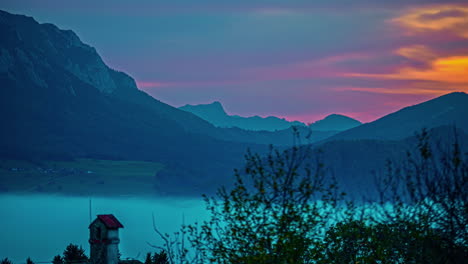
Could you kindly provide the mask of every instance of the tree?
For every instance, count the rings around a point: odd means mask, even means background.
[[[53,258],[52,263],[55,264],[63,264],[63,258],[59,255],[57,255]]]
[[[378,188],[380,192],[380,203],[372,203],[370,207],[363,206],[348,217],[337,223],[327,230],[325,238],[316,251],[320,253],[316,263],[434,263],[447,264],[464,263],[468,255],[467,234],[468,164],[466,156],[462,155],[456,134],[453,141],[444,148],[447,144],[436,144],[431,140],[427,131],[423,130],[418,136],[416,151],[407,153],[406,160],[396,163],[388,162],[387,172],[378,183]],[[361,214],[361,218],[356,217],[357,213]]]
[[[417,135],[418,141],[416,152],[408,152],[406,161],[400,164],[389,163],[386,175],[381,182],[380,190],[381,194],[381,214],[373,219],[378,223],[408,222],[417,226],[424,234],[430,234],[435,232],[438,236],[436,250],[440,252],[441,263],[461,263],[468,255],[468,155],[462,153],[457,131],[455,129],[451,142],[434,142],[427,130],[423,130]],[[391,201],[392,206],[383,206]]]
[[[230,190],[223,187],[218,190],[217,197],[205,197],[207,208],[211,214],[211,219],[200,224],[188,226],[190,240],[202,259],[198,262],[223,263],[312,263],[314,243],[319,239],[323,230],[334,214],[341,196],[337,192],[336,182],[330,177],[326,179],[326,171],[317,154],[312,151],[310,147],[300,147],[296,146],[287,150],[279,151],[272,148],[266,158],[248,152],[246,156],[246,165],[243,171],[236,171],[234,187]]]
[[[152,257],[150,252],[148,252],[146,256],[144,264],[153,264]]]
[[[26,264],[34,264],[34,263],[29,256],[26,261]]]
[[[357,220],[353,220],[349,221],[345,220],[340,222],[328,229],[321,247],[317,247],[318,254],[316,259],[318,264],[361,263],[376,263],[389,264],[418,263],[448,263],[443,261],[441,254],[444,250],[444,246],[442,242],[442,237],[434,230],[424,230],[418,225],[409,221],[388,223],[372,224]]]
[[[12,261],[7,258],[5,258],[1,260],[1,264],[12,264]]]
[[[146,264],[170,264],[168,256],[165,250],[160,250],[159,254],[155,252],[153,256],[148,252],[146,256],[145,263]]]
[[[156,230],[166,243],[170,263],[313,263],[321,264],[362,263],[426,263],[455,264],[464,263],[467,257],[468,175],[468,158],[461,154],[461,148],[456,138],[447,151],[436,152],[432,149],[435,144],[429,142],[428,133],[424,130],[418,137],[417,151],[408,154],[403,162],[389,163],[386,175],[379,180],[380,201],[357,205],[352,201],[342,202],[343,194],[338,193],[335,180],[325,177],[327,171],[310,147],[294,147],[284,151],[272,150],[266,158],[247,152],[245,169],[235,172],[235,183],[231,189],[221,187],[215,197],[203,196],[212,218],[201,223],[185,226],[173,238]],[[188,259],[188,249],[183,245],[187,234],[195,253],[193,259]]]
[[[63,253],[63,262],[66,264],[73,264],[87,262],[89,258],[85,255],[84,250],[81,246],[76,245],[72,244],[69,244]]]
[[[189,256],[189,250],[186,246],[186,238],[188,234],[188,228],[183,221],[183,223],[181,228],[179,232],[175,232],[172,236],[166,233],[162,233],[157,227],[155,221],[154,214],[152,218],[153,224],[153,228],[156,233],[164,242],[164,246],[163,247],[147,243],[151,246],[155,248],[160,249],[160,254],[165,255],[163,260],[167,260],[167,263],[174,264],[199,263],[199,258],[196,250],[195,256]],[[152,262],[156,260],[156,252],[155,255],[151,260]]]
[[[167,253],[163,250],[162,250],[158,253],[154,253],[152,260],[152,263],[155,264],[169,264],[169,261]]]

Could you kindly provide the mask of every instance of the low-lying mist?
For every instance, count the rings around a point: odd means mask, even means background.
[[[89,233],[88,226],[90,222],[89,211],[89,197],[71,197],[47,195],[5,195],[0,195],[0,216],[1,222],[0,251],[0,258],[8,257],[15,264],[25,263],[28,256],[35,262],[42,262],[51,261],[55,255],[62,254],[66,246],[71,243],[81,245],[89,256],[89,246],[88,239]],[[157,227],[164,233],[171,233],[178,230],[184,218],[187,224],[206,219],[208,215],[205,209],[202,199],[186,198],[179,197],[146,199],[138,198],[99,198],[91,197],[92,219],[98,214],[114,214],[124,226],[120,231],[120,251],[122,259],[131,258],[137,258],[143,260],[147,252],[158,251],[147,244],[147,243],[162,245],[161,240],[153,230],[152,221],[152,214],[154,214]]]

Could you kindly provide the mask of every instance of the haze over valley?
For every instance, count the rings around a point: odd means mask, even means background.
[[[153,231],[152,216],[164,233],[177,232],[179,225],[209,219],[201,194],[226,196],[246,192],[244,197],[258,197],[277,188],[275,177],[245,183],[236,178],[252,175],[307,175],[304,182],[313,176],[319,178],[313,187],[330,193],[326,198],[341,204],[340,192],[360,206],[365,202],[376,202],[382,195],[382,190],[376,187],[376,179],[389,173],[389,164],[411,167],[411,158],[424,155],[434,162],[444,161],[428,168],[436,170],[450,164],[446,156],[455,147],[453,171],[466,176],[465,157],[468,152],[468,80],[466,32],[449,23],[447,43],[442,46],[443,32],[431,32],[436,26],[415,30],[405,19],[415,18],[404,12],[416,12],[404,3],[384,4],[386,21],[365,28],[373,34],[380,25],[404,47],[394,48],[379,38],[369,40],[369,46],[382,45],[379,50],[353,50],[333,53],[335,49],[360,49],[364,40],[349,36],[349,42],[341,41],[342,35],[325,32],[308,21],[313,13],[326,21],[336,21],[332,28],[346,25],[349,17],[337,19],[327,4],[323,15],[304,2],[301,9],[274,4],[270,8],[242,3],[237,6],[201,5],[193,9],[168,3],[161,6],[166,13],[119,3],[105,11],[102,18],[86,3],[74,3],[74,11],[58,1],[50,0],[51,8],[27,1],[0,3],[0,115],[3,121],[0,133],[0,216],[5,231],[0,237],[0,261],[7,257],[15,264],[21,264],[30,256],[36,262],[49,261],[70,243],[83,245],[88,255],[88,225],[96,214],[115,214],[124,224],[120,248],[123,256],[142,261],[146,253],[156,250],[147,243],[164,243]],[[365,13],[356,23],[356,34],[365,36],[364,19],[380,21],[358,2],[350,12]],[[438,21],[437,16],[451,17],[451,11],[440,4],[440,12],[433,13],[422,4],[420,12],[428,12],[428,20]],[[298,180],[283,181],[282,187],[299,185],[296,191],[312,187]],[[468,7],[454,5],[455,17],[468,18]],[[271,45],[258,38],[252,25],[258,25]],[[324,33],[312,42],[303,25],[313,25],[310,34]],[[225,30],[232,30],[233,36],[246,36],[235,45]],[[137,23],[158,23],[152,33]],[[146,50],[148,58],[138,49],[132,37]],[[290,32],[280,39],[270,32]],[[295,160],[314,162],[295,167]],[[433,48],[417,44],[418,37]],[[465,184],[456,189],[463,194],[467,191]],[[314,43],[316,51],[310,51],[306,43]],[[92,26],[86,23],[88,11],[90,22],[101,21]],[[201,45],[209,40],[214,43],[211,48]],[[293,25],[300,26],[304,32],[295,32]],[[440,42],[434,42],[428,34],[434,34]],[[123,25],[113,19],[125,17]],[[260,196],[249,195],[258,188]],[[338,40],[344,47],[334,47]],[[225,203],[224,208],[237,212]],[[153,58],[158,53],[161,63]],[[310,196],[314,202],[322,198]],[[293,171],[283,171],[281,165]],[[59,16],[61,8],[67,12]]]

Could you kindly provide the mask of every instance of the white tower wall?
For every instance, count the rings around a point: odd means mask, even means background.
[[[110,244],[108,244],[107,249],[107,263],[105,264],[118,264],[118,255],[119,251],[118,250],[118,246],[120,241],[119,236],[117,228],[116,230],[108,230],[108,239],[110,240]]]

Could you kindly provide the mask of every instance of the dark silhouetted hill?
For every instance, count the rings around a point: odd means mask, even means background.
[[[372,139],[395,140],[411,136],[417,131],[423,128],[433,128],[447,125],[454,126],[468,132],[468,94],[460,92],[455,92],[444,95],[417,105],[404,108],[398,111],[385,116],[373,122],[364,124],[360,126],[347,130],[327,139],[327,141],[350,139]]]
[[[336,140],[327,142],[315,147],[322,150],[324,164],[333,172],[344,191],[354,197],[362,198],[362,195],[370,195],[375,198],[378,193],[376,189],[376,177],[380,177],[386,174],[386,165],[388,161],[398,165],[405,164],[408,160],[407,152],[417,156],[418,152],[418,140],[415,132],[413,135],[399,140],[386,140],[370,139]],[[446,153],[457,139],[460,145],[462,153],[468,153],[468,134],[461,129],[458,129],[452,126],[439,126],[429,130],[430,142],[433,155],[437,160]]]

